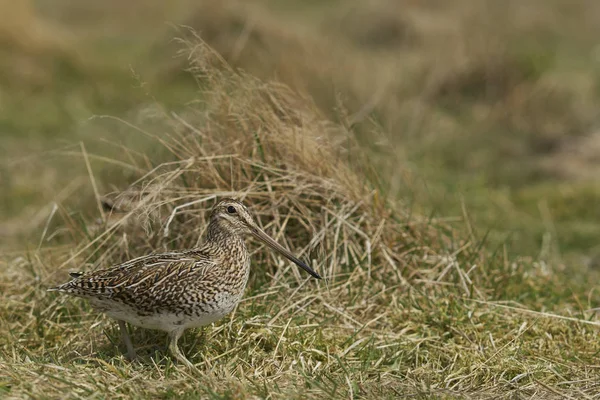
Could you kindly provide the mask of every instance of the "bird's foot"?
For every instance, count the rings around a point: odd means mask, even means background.
[[[125,322],[120,320],[121,321],[118,321],[121,333],[122,340],[125,344],[127,349],[127,353],[126,354],[129,361],[134,361],[137,357],[136,352],[134,348],[130,337],[126,329],[126,325]]]
[[[169,344],[169,350],[178,363],[180,363],[184,365],[192,371],[198,373],[200,372],[181,352],[177,344],[179,338],[183,332],[184,330],[171,332],[169,336],[170,339]]]

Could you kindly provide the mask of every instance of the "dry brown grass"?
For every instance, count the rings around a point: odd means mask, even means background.
[[[124,192],[131,209],[121,216],[131,224],[110,224],[102,229],[90,229],[95,222],[71,212],[68,200],[58,206],[56,219],[44,233],[41,248],[20,256],[5,254],[0,274],[0,391],[5,397],[218,398],[394,398],[405,396],[424,398],[594,398],[598,392],[598,319],[591,307],[600,299],[591,291],[588,298],[566,295],[551,266],[525,259],[510,260],[504,253],[488,254],[475,235],[459,238],[446,223],[411,215],[409,208],[382,194],[372,180],[370,168],[345,124],[329,123],[311,102],[280,83],[261,80],[231,68],[218,55],[192,35],[184,41],[191,71],[200,86],[198,101],[181,113],[149,112],[138,124],[121,121],[122,132],[149,137],[159,149],[153,159],[130,152],[129,170],[139,171],[137,180]],[[118,335],[113,323],[92,311],[87,303],[46,293],[46,288],[65,279],[68,270],[91,270],[152,251],[196,246],[200,239],[207,211],[219,195],[244,198],[265,230],[306,259],[326,278],[322,284],[311,281],[277,257],[257,249],[247,296],[232,315],[199,333],[188,332],[181,346],[202,371],[198,377],[175,365],[161,347],[162,335],[134,329],[134,339],[142,355],[140,363],[128,363],[117,349]],[[91,163],[89,179],[101,188],[111,182],[99,180]],[[86,198],[99,200],[89,189]],[[81,149],[86,160],[94,157]]]
[[[0,398],[73,398],[84,397],[347,398],[597,398],[600,387],[596,275],[562,259],[557,237],[595,264],[589,249],[597,248],[596,171],[597,64],[598,3],[591,1],[532,0],[527,2],[413,1],[284,2],[177,2],[177,8],[160,1],[105,2],[53,0],[34,10],[29,2],[0,2],[0,41],[7,56],[0,65],[7,95],[0,97],[3,133],[17,129],[12,142],[1,137],[2,249],[14,243],[31,243],[28,250],[2,251],[0,265]],[[293,267],[257,247],[247,297],[230,317],[200,332],[188,332],[181,346],[203,372],[197,377],[170,363],[160,333],[133,330],[142,362],[127,364],[119,350],[116,326],[83,302],[47,294],[44,289],[67,278],[67,270],[100,268],[147,252],[195,246],[201,239],[206,212],[219,195],[243,197],[268,232],[310,261],[328,279],[320,284],[309,281]],[[471,226],[466,205],[448,219],[422,218],[414,209],[431,211],[414,192],[412,169],[433,174],[426,184],[458,185],[463,176],[481,175],[484,185],[464,194],[467,202],[481,198],[485,225]],[[477,231],[503,224],[512,231],[522,228],[520,242],[540,232],[540,243],[524,246],[536,259],[509,256],[510,248],[485,246]],[[192,26],[233,65],[251,73],[234,70],[191,35],[184,56],[171,61],[173,32],[163,19]],[[125,210],[104,224],[97,205],[99,194],[117,189],[117,201]],[[133,85],[148,93],[173,87],[179,107],[147,106],[154,96],[138,97]],[[75,133],[49,153],[41,135],[63,133],[65,121],[76,124]],[[119,104],[118,113],[128,118],[102,117],[81,125],[102,101]],[[197,100],[184,106],[182,90],[190,86],[188,67],[199,85]],[[43,127],[37,141],[19,137],[33,127]],[[513,195],[501,185],[525,188]],[[547,182],[548,178],[565,180],[560,186]]]
[[[282,6],[274,11],[262,2],[206,2],[197,13],[184,20],[232,64],[263,78],[275,77],[295,89],[308,94],[331,120],[339,116],[335,111],[342,99],[354,131],[377,152],[385,154],[380,170],[393,163],[406,171],[410,161],[436,179],[441,179],[435,171],[448,167],[469,179],[473,170],[482,171],[482,178],[494,185],[526,185],[540,178],[560,178],[559,168],[549,168],[547,160],[570,158],[569,144],[591,134],[597,115],[598,102],[594,87],[595,75],[592,64],[573,68],[568,63],[584,63],[581,58],[594,51],[592,43],[577,37],[583,26],[594,29],[593,15],[597,6],[585,1],[577,2],[569,14],[561,13],[560,1],[545,7],[538,1],[524,3],[512,2],[506,7],[499,7],[492,1],[458,1],[450,7],[441,2],[379,1],[324,3],[314,7]],[[369,139],[373,121],[385,128],[386,140],[378,145]],[[384,172],[390,181],[402,180],[395,167]],[[182,69],[179,63],[165,70],[166,77]],[[494,168],[508,160],[515,160],[516,167]],[[564,38],[559,26],[571,27],[570,34]],[[578,28],[576,15],[589,15]],[[560,41],[574,41],[579,47],[572,49]]]

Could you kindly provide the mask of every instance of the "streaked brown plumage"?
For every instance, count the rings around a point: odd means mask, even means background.
[[[243,238],[249,234],[257,238],[295,263],[317,279],[321,278],[316,272],[279,245],[258,227],[245,206],[240,202],[230,199],[223,199],[212,210],[204,244],[200,248],[177,252],[157,254],[140,257],[110,268],[87,273],[72,273],[73,280],[52,289],[88,299],[95,308],[118,320],[129,357],[134,358],[135,352],[125,328],[124,321],[140,327],[168,331],[170,338],[169,349],[177,359],[187,365],[192,366],[178,349],[177,342],[185,329],[207,325],[223,317],[233,310],[242,297],[249,276],[250,258]]]

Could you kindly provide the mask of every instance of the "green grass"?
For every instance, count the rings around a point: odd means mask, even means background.
[[[0,32],[1,53],[0,140],[0,397],[13,398],[324,398],[595,398],[600,388],[598,325],[598,201],[595,127],[599,102],[597,66],[591,61],[598,31],[595,3],[580,1],[565,9],[561,1],[535,1],[498,8],[493,2],[413,3],[321,2],[192,3],[182,0],[168,8],[160,2],[104,3],[63,0],[55,2],[38,1],[20,17],[26,26],[43,26],[42,35]],[[187,332],[180,342],[183,351],[201,370],[197,375],[170,361],[163,333],[131,329],[140,360],[131,364],[123,357],[117,325],[79,300],[46,293],[46,288],[67,279],[67,271],[100,268],[152,251],[187,248],[198,244],[213,194],[243,194],[265,228],[307,259],[327,278],[323,283],[307,281],[292,267],[253,244],[253,272],[245,298],[233,314],[204,329]],[[128,217],[123,224],[100,225],[96,195],[125,190]],[[239,72],[226,64],[185,30],[163,24],[165,20],[191,26]],[[0,15],[10,15],[11,6],[0,3]],[[203,198],[206,202],[174,208]]]

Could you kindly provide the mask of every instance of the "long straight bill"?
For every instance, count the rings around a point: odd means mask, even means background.
[[[257,227],[253,227],[252,230],[253,235],[267,245],[272,249],[278,252],[297,265],[303,269],[316,279],[323,279],[319,274],[306,264],[297,258],[290,252],[280,245],[263,231]]]

